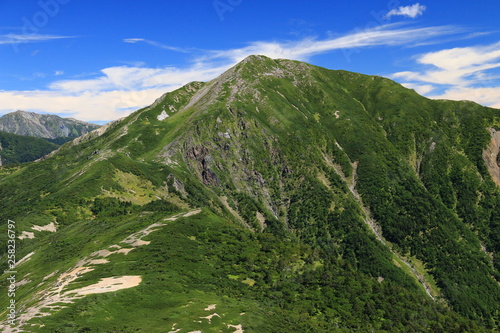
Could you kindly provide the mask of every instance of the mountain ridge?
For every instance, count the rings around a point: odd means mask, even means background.
[[[136,287],[124,288],[113,296],[103,293],[77,298],[61,308],[54,308],[41,317],[23,318],[35,332],[52,332],[65,330],[120,331],[146,330],[153,332],[221,329],[228,331],[239,325],[247,332],[328,331],[410,331],[481,332],[498,328],[500,224],[500,194],[482,157],[492,139],[488,129],[500,125],[500,111],[468,102],[432,101],[385,78],[325,69],[296,61],[251,56],[209,83],[194,82],[161,97],[152,105],[137,111],[98,134],[65,146],[45,160],[29,166],[3,169],[0,175],[0,209],[18,224],[18,231],[36,237],[20,239],[20,257],[33,253],[18,269],[19,279],[30,281],[18,287],[23,314],[43,303],[39,295],[55,297],[98,284],[103,278],[140,277],[141,281]],[[56,233],[35,233],[40,225],[58,224]],[[91,267],[78,265],[82,258],[95,260]],[[145,312],[154,305],[160,312]],[[215,306],[218,312],[204,318]],[[66,276],[72,284],[63,284]]]
[[[77,137],[96,129],[101,126],[70,118],[62,118],[58,116],[49,114],[38,114],[34,112],[28,112],[19,110],[14,112],[3,115],[0,119],[0,131],[21,135],[37,137],[43,138],[54,139],[61,137]]]

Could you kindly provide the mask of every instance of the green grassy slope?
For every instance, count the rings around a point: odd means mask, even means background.
[[[32,253],[31,258],[18,266],[17,280],[25,280],[16,294],[20,315],[17,322],[30,332],[102,332],[235,331],[240,324],[244,332],[352,332],[418,332],[422,331],[475,332],[497,329],[500,299],[498,250],[500,229],[499,193],[481,156],[490,140],[488,128],[498,126],[500,112],[470,102],[431,101],[387,79],[325,69],[298,62],[252,56],[209,83],[195,82],[161,97],[156,103],[111,126],[104,134],[65,145],[57,154],[39,163],[0,170],[0,207],[5,225],[7,218],[16,221],[18,235],[35,236],[17,241],[18,259]],[[111,277],[141,280],[137,286],[106,292],[77,297],[71,295]],[[56,224],[57,232],[38,231],[41,225]],[[0,307],[4,309],[10,298],[0,293]],[[1,248],[3,270],[7,269],[6,250]]]

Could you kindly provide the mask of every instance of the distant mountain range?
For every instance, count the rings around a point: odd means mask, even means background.
[[[56,149],[61,145],[93,130],[101,126],[69,118],[62,118],[56,115],[38,114],[33,112],[17,111],[0,117],[0,165],[28,162],[35,160],[47,154]]]
[[[99,125],[93,124],[70,118],[62,118],[56,115],[46,114],[38,114],[33,112],[19,111],[6,114],[0,118],[0,131],[27,136],[52,139],[61,138],[76,138],[93,130],[100,127]]]

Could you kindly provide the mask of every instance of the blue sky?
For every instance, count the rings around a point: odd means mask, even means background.
[[[0,0],[0,115],[20,109],[43,113],[50,113],[100,123],[121,117],[151,103],[162,94],[195,80],[208,81],[250,54],[262,54],[275,58],[295,59],[332,69],[340,69],[388,77],[430,98],[467,99],[486,105],[500,108],[500,2],[496,0],[466,1],[447,1],[362,0],[354,1],[320,0],[313,1],[275,0],[152,0],[140,2],[136,0],[43,0],[37,1]]]

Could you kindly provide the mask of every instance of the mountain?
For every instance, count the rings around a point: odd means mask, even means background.
[[[33,161],[42,157],[57,149],[59,145],[42,138],[38,138],[18,135],[0,131],[0,165],[4,165],[16,163],[21,163]]]
[[[62,118],[56,115],[44,114],[38,114],[33,112],[18,111],[6,114],[0,117],[0,131],[27,136],[52,139],[61,138],[75,138],[87,133],[101,126],[89,123],[69,118]]]
[[[64,118],[54,115],[39,114],[31,112],[19,111],[0,116],[0,164],[7,165],[7,164],[28,162],[36,160],[44,156],[53,151],[63,144],[100,127],[99,125],[89,123],[69,118]]]
[[[42,162],[0,168],[0,210],[3,214],[1,240],[15,239],[10,248],[1,247],[2,287],[16,294],[0,293],[1,315],[4,331],[49,332],[404,332],[489,332],[498,330],[500,309],[500,194],[498,184],[499,110],[464,101],[430,100],[386,78],[325,69],[300,62],[251,56],[210,82],[193,82],[158,99],[154,104],[65,145]],[[15,268],[9,265],[9,255],[18,259]],[[13,310],[12,328],[8,319]]]

